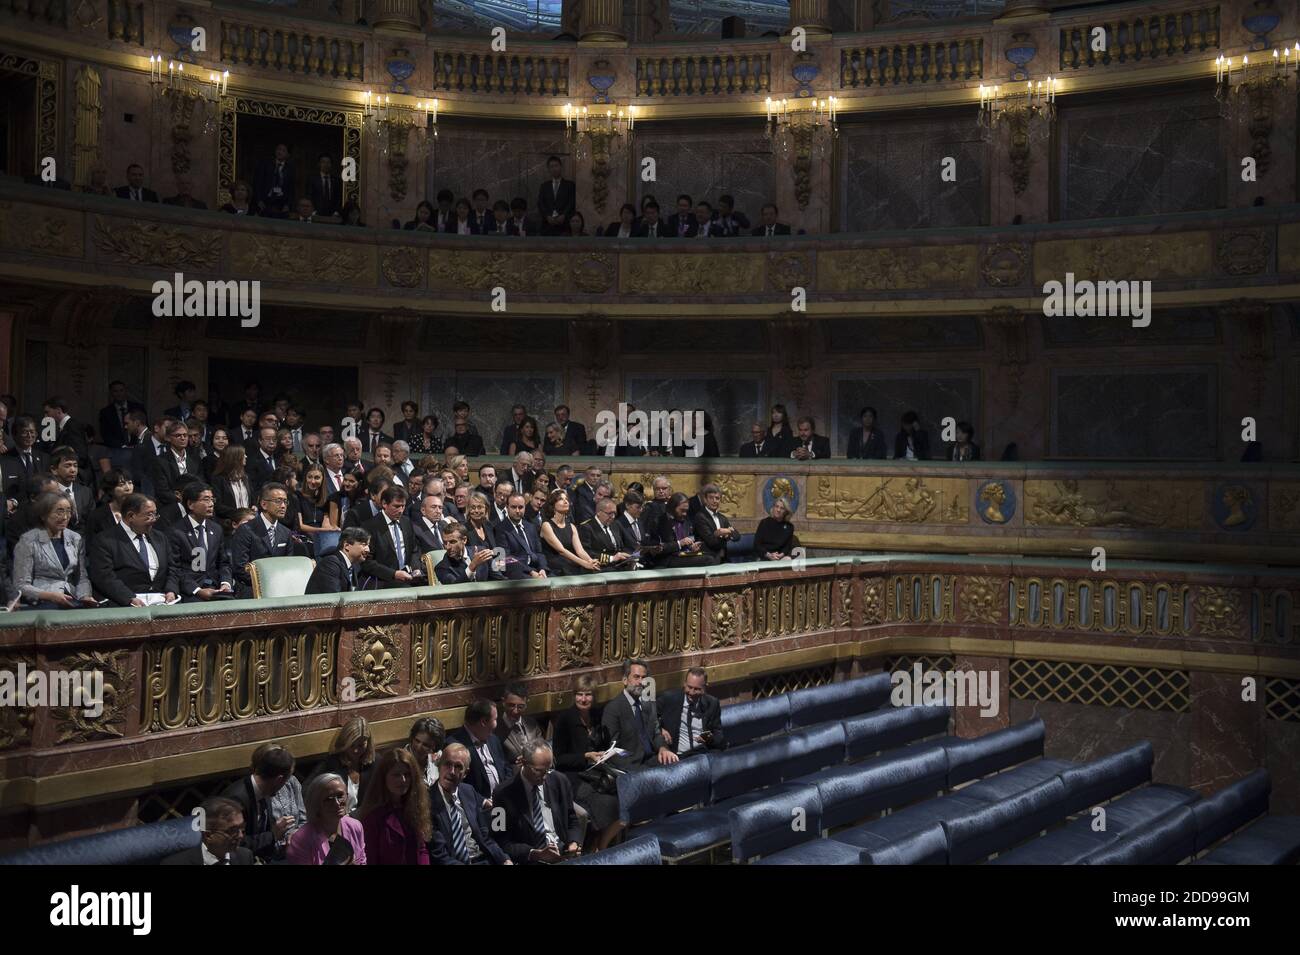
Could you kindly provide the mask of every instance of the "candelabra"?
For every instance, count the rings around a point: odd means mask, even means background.
[[[814,153],[820,158],[825,156],[838,134],[837,116],[838,100],[834,97],[819,99],[811,98],[791,100],[766,98],[765,102],[766,123],[765,128],[766,136],[785,160],[793,152],[797,158],[811,159]]]
[[[1014,135],[1025,135],[1030,142],[1038,142],[1047,136],[1055,119],[1057,83],[1055,78],[1049,77],[1045,80],[1011,84],[979,87],[980,104],[978,122],[987,140],[1000,125],[1011,129]]]
[[[200,65],[190,64],[188,71],[186,62],[166,58],[161,52],[149,56],[150,84],[155,101],[159,103],[170,101],[175,126],[187,128],[195,106],[201,104],[204,112],[204,133],[210,135],[215,130],[217,107],[221,97],[229,90],[230,70],[206,70],[207,78],[203,79],[204,70]]]
[[[1221,55],[1215,60],[1216,78],[1216,97],[1220,105],[1221,116],[1227,121],[1247,126],[1252,145],[1252,154],[1260,172],[1267,171],[1270,164],[1270,142],[1278,93],[1285,92],[1300,72],[1300,41],[1292,47],[1273,50],[1271,56],[1262,53],[1253,59],[1245,53],[1238,64],[1232,58]]]
[[[605,161],[627,148],[633,136],[635,123],[635,106],[622,107],[613,103],[597,106],[594,112],[587,106],[576,106],[572,103],[566,103],[563,108],[566,142],[577,161],[582,162],[593,157],[600,162],[603,155]]]
[[[402,134],[414,130],[423,151],[426,155],[437,139],[439,101],[435,99],[418,101],[414,103],[394,102],[391,96],[384,94],[377,95],[368,90],[363,96],[362,104],[363,120],[369,133],[384,133],[390,141],[395,133]]]

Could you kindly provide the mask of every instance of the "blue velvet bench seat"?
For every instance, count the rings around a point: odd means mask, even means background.
[[[40,845],[20,852],[0,857],[0,865],[152,865],[170,855],[198,845],[201,837],[188,816],[156,823],[143,824]]]
[[[1266,816],[1246,828],[1212,850],[1193,864],[1216,865],[1300,865],[1300,817],[1290,816]]]
[[[628,840],[616,846],[563,863],[567,865],[662,865],[659,841],[653,836],[647,835]]]

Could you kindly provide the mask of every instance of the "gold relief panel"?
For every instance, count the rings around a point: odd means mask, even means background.
[[[969,522],[970,513],[968,481],[961,479],[891,476],[847,476],[825,475],[809,479],[807,515],[814,519],[882,523],[963,525]]]
[[[70,707],[53,709],[58,735],[54,744],[78,743],[102,739],[123,738],[134,699],[134,674],[130,666],[130,653],[127,649],[107,652],[90,651],[73,654],[59,659],[55,667],[66,672],[98,672],[102,677],[102,706],[88,707],[83,700]],[[101,710],[98,715],[87,715],[88,708]]]
[[[753,611],[749,631],[753,634],[748,640],[742,635],[742,642],[822,631],[836,627],[836,614],[832,598],[832,580],[824,579],[757,585],[753,588]]]
[[[36,709],[32,706],[18,706],[16,699],[12,703],[6,699],[5,705],[0,705],[0,751],[31,745]],[[0,656],[0,674],[10,674],[15,681],[24,668],[27,675],[26,684],[29,689],[36,678],[37,662],[34,656],[24,654]],[[17,692],[18,686],[5,687],[5,692]]]
[[[617,663],[632,657],[649,657],[694,651],[700,649],[702,595],[696,594],[687,596],[658,596],[614,600],[604,614],[599,663],[604,664]]]
[[[726,647],[735,645],[737,641],[747,642],[746,637],[753,636],[745,628],[746,622],[752,619],[753,595],[753,588],[746,588],[742,591],[724,591],[711,594],[710,635],[710,648]]]
[[[1291,273],[1300,272],[1300,223],[1290,223],[1278,226],[1278,269],[1280,273]]]
[[[1022,629],[1069,631],[1146,636],[1186,637],[1190,635],[1191,589],[1188,585],[1142,581],[1121,582],[1112,579],[1080,578],[1075,579],[1030,577],[1011,580],[1010,626]]]
[[[1199,588],[1193,605],[1198,634],[1204,636],[1241,637],[1244,631],[1244,604],[1241,592],[1227,587],[1210,586]]]
[[[387,248],[382,254],[381,267],[384,277],[391,285],[401,288],[414,288],[423,286],[425,278],[426,255],[423,250],[409,247]]]
[[[764,291],[767,268],[766,256],[760,253],[686,254],[669,254],[650,252],[641,255],[621,254],[621,290],[625,293],[683,295],[716,294],[756,294]]]
[[[508,293],[557,293],[565,291],[568,274],[568,257],[557,253],[482,252],[430,250],[428,260],[429,288],[436,291],[489,291],[496,287],[504,287]]]
[[[957,289],[977,284],[979,249],[974,245],[953,246],[929,246],[905,248],[873,248],[820,252],[817,258],[817,290],[824,292],[885,291],[912,289]]]
[[[617,267],[614,255],[607,252],[586,252],[573,255],[571,265],[573,286],[579,291],[590,294],[602,294],[608,292],[614,287],[617,277]]]
[[[557,640],[560,670],[592,665],[592,645],[594,637],[594,605],[587,605],[564,607],[561,612],[557,636]]]
[[[1189,530],[1199,526],[1199,504],[1202,488],[1192,482],[1087,479],[1083,480],[1026,480],[1024,487],[1024,511],[1026,525],[1036,527],[1156,528],[1164,530]]]
[[[726,473],[722,474],[668,473],[673,490],[693,497],[704,484],[713,483],[718,486],[721,496],[720,511],[729,518],[750,518],[758,516],[756,509],[756,476],[752,474]],[[641,472],[629,473],[616,471],[612,465],[606,472],[606,477],[615,487],[615,500],[620,500],[631,483],[641,483],[648,499],[653,497],[653,478],[658,472]]]
[[[401,642],[401,626],[395,624],[384,627],[372,626],[362,628],[354,635],[351,662],[351,675],[354,682],[354,695],[352,699],[357,701],[398,695],[397,685],[402,651]]]
[[[101,256],[129,265],[214,271],[218,267],[221,255],[222,233],[210,230],[166,226],[151,222],[95,216],[94,243]]]
[[[336,704],[336,657],[340,632],[310,628],[302,631],[274,630],[266,632],[214,633],[205,638],[184,636],[146,647],[142,722],[147,733],[306,710]]]
[[[886,599],[885,582],[883,578],[865,578],[863,586],[863,625],[874,625],[883,624],[886,619]]]
[[[512,609],[495,611],[488,610],[441,615],[435,620],[420,620],[412,625],[411,691],[415,692],[473,685],[542,674],[546,671],[546,632],[548,613],[547,609]]]
[[[1207,232],[1183,232],[1163,235],[1133,236],[1115,236],[1087,239],[1044,240],[1034,244],[1034,275],[1039,287],[1051,280],[1064,282],[1066,273],[1073,273],[1076,282],[1084,280],[1103,281],[1153,280],[1202,278],[1213,273],[1214,268],[1212,235]]]
[[[0,202],[0,248],[36,254],[78,258],[84,257],[82,213],[51,207],[39,207],[23,203]]]
[[[1269,529],[1273,531],[1292,532],[1300,531],[1300,484],[1290,484],[1271,481],[1268,494]]]
[[[954,608],[954,596],[957,578],[952,575],[929,573],[892,575],[884,586],[885,619],[891,622],[916,623],[957,623]]]
[[[233,270],[239,274],[250,274],[288,280],[304,277],[303,268],[310,258],[310,242],[305,239],[290,239],[278,236],[267,236],[233,231],[230,237],[230,251]]]
[[[377,248],[367,243],[312,242],[310,246],[309,276],[319,283],[371,287],[376,285]]]
[[[962,578],[959,594],[963,622],[983,623],[994,625],[1003,623],[1003,581],[991,577],[978,576]]]
[[[851,579],[842,579],[837,582],[839,600],[837,626],[842,627],[849,627],[852,620],[853,590],[855,581]]]

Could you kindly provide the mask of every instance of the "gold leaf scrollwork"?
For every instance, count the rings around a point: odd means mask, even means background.
[[[425,278],[425,254],[418,249],[407,247],[398,247],[385,250],[382,257],[382,269],[385,279],[392,285],[402,288],[414,288],[422,285]]]
[[[361,700],[380,697],[390,697],[398,695],[396,684],[399,673],[398,664],[401,653],[400,625],[391,625],[387,627],[372,626],[361,628],[354,638],[351,667],[356,686],[356,699]]]
[[[561,618],[558,631],[558,649],[561,669],[566,669],[590,665],[594,630],[593,619],[594,607],[590,604],[567,607],[561,611]]]
[[[573,283],[580,291],[591,294],[607,293],[614,285],[617,273],[615,263],[609,254],[604,252],[591,252],[574,256],[572,267],[572,275]]]
[[[1240,592],[1225,587],[1209,586],[1200,589],[1194,604],[1194,609],[1201,634],[1211,636],[1235,637],[1240,635],[1243,622],[1243,610]]]
[[[0,751],[30,745],[34,723],[35,711],[32,706],[17,706],[15,700],[13,705],[0,706]],[[26,655],[0,657],[0,671],[16,675],[21,672],[20,664],[26,669],[29,688],[35,675],[37,664],[34,657]]]
[[[846,628],[850,625],[852,617],[852,590],[853,584],[851,580],[841,580],[837,582],[839,597],[839,613],[837,626]]]
[[[869,625],[885,623],[886,612],[884,579],[880,578],[871,578],[864,581],[863,594],[863,623]]]
[[[212,270],[219,266],[221,239],[220,233],[205,230],[175,229],[148,222],[129,222],[96,216],[94,242],[100,253],[127,264],[173,268],[183,267],[204,270]]]
[[[732,646],[736,641],[740,623],[739,594],[735,592],[721,592],[713,595],[711,620],[712,632],[712,647]]]
[[[997,624],[1001,622],[1001,596],[1002,590],[997,581],[990,577],[969,577],[964,579],[960,592],[960,600],[964,621]]]
[[[778,291],[788,294],[790,289],[797,287],[811,288],[813,281],[813,268],[810,254],[804,253],[781,252],[768,253],[767,266],[767,275],[769,288],[774,291]]]
[[[56,745],[84,742],[99,739],[123,738],[133,694],[134,675],[128,664],[129,654],[126,650],[108,652],[82,652],[62,658],[57,665],[60,670],[67,672],[97,672],[102,675],[102,697],[98,705],[87,705],[93,701],[74,701],[75,705],[55,710],[59,735],[55,741]],[[89,715],[88,711],[99,710],[98,715]]]
[[[997,243],[987,247],[982,251],[980,272],[985,284],[996,288],[1018,287],[1024,284],[1029,260],[1029,249],[1026,244],[1017,242]]]

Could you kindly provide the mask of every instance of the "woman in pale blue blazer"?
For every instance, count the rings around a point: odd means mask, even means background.
[[[18,589],[24,606],[37,609],[67,609],[96,606],[87,569],[85,541],[81,535],[66,528],[72,517],[72,506],[66,497],[51,491],[39,496],[34,505],[37,526],[23,534],[18,540],[14,555],[14,585]]]

